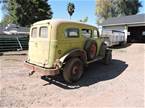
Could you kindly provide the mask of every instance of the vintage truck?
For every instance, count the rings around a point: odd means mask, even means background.
[[[126,44],[125,37],[125,33],[121,31],[113,30],[102,30],[102,33],[101,37],[105,39],[104,40],[108,47],[109,47],[113,46],[118,45],[122,46]]]
[[[107,47],[103,40],[99,35],[98,29],[94,26],[78,22],[73,21],[61,20],[44,20],[35,23],[31,26],[30,33],[29,47],[27,60],[25,62],[28,67],[32,69],[30,73],[30,75],[34,73],[35,71],[39,72],[43,75],[47,76],[51,75],[53,76],[62,73],[63,77],[66,82],[71,83],[78,81],[81,77],[84,71],[84,67],[88,64],[96,61],[101,60],[106,64],[110,64],[112,57],[112,51],[108,48]]]

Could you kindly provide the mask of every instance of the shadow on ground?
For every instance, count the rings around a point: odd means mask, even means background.
[[[70,85],[66,83],[65,82],[61,76],[57,76],[52,78],[50,77],[41,77],[41,79],[42,79],[48,82],[49,83],[44,84],[43,86],[49,85],[51,84],[55,84],[57,86],[61,87],[65,89],[75,89],[85,86],[89,86],[93,84],[97,83],[101,81],[105,81],[113,79],[120,75],[120,74],[124,72],[124,71],[128,66],[128,64],[127,64],[123,61],[113,59],[111,64],[109,65],[104,65],[100,62],[95,62],[91,64],[89,64],[88,68],[84,69],[87,71],[85,71],[83,76],[78,82],[71,85]]]
[[[132,43],[128,43],[124,45],[116,45],[109,47],[112,49],[119,49],[126,48],[132,45]]]

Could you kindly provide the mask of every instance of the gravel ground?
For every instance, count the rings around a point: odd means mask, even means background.
[[[145,64],[144,66],[145,57],[144,59],[145,49],[145,45],[141,44],[133,44],[125,48],[118,49],[118,48],[113,49],[113,62],[109,65],[103,65],[99,62],[97,62],[90,64],[81,80],[77,83],[73,85],[66,85],[61,77],[57,77],[51,81],[50,79],[42,78],[36,73],[33,76],[29,77],[27,72],[31,71],[24,66],[23,62],[26,58],[26,55],[6,55],[0,56],[0,107],[5,108],[20,108],[18,107],[27,108],[35,108],[50,107],[48,108],[55,107],[80,107],[93,108],[104,107],[106,108],[111,107],[116,108],[120,107],[123,108],[127,107],[131,108],[133,107],[138,108],[144,108],[144,70]]]

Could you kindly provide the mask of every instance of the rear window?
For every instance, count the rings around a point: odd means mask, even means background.
[[[32,28],[31,37],[33,38],[37,37],[37,28]]]
[[[45,38],[49,37],[48,36],[48,28],[46,27],[40,27],[40,37]]]
[[[65,30],[65,36],[68,37],[79,37],[79,29],[75,28],[69,28]]]

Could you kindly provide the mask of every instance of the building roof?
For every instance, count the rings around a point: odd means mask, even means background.
[[[119,25],[123,25],[136,24],[140,24],[144,23],[145,25],[145,14],[140,14],[136,15],[132,15],[119,17],[109,18],[100,25],[105,26]]]
[[[8,24],[8,25],[4,27],[0,27],[0,34],[10,34],[8,35],[13,34],[29,34],[29,28],[25,27],[22,27],[15,24]]]

